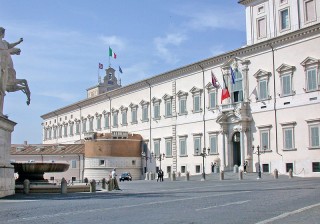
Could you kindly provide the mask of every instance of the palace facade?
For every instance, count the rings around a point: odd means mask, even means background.
[[[260,164],[261,172],[271,172],[276,168],[280,174],[286,174],[291,168],[296,176],[320,176],[320,40],[320,0],[242,0],[238,2],[246,7],[246,20],[247,45],[238,49],[181,67],[123,87],[119,85],[113,68],[108,68],[103,82],[87,90],[88,98],[43,115],[43,144],[70,144],[82,142],[86,137],[96,133],[109,133],[116,132],[142,135],[141,151],[146,156],[142,161],[146,171],[155,171],[161,167],[166,174],[173,172],[184,174],[188,171],[192,175],[211,172],[212,164],[216,164],[222,170],[232,170],[235,165],[243,169],[244,162],[248,163],[247,171],[257,172]],[[222,90],[226,85],[230,94],[228,98],[221,100]],[[212,85],[212,73],[217,78],[218,84]],[[204,149],[207,154],[204,163],[201,154]],[[93,166],[98,163],[85,163],[85,166]],[[98,161],[102,158],[97,155],[93,158]],[[159,160],[160,153],[166,155]]]

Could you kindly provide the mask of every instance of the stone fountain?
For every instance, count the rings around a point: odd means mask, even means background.
[[[18,183],[23,183],[24,180],[27,179],[32,183],[33,182],[40,182],[44,183],[49,182],[43,177],[44,173],[55,172],[64,172],[68,170],[69,166],[69,164],[65,163],[38,163],[34,162],[30,163],[24,162],[26,163],[11,163],[14,167],[14,172],[18,173],[19,177],[16,181]]]

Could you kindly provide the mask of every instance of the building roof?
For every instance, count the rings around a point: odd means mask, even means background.
[[[13,155],[40,155],[38,154],[47,155],[57,155],[84,154],[84,150],[85,148],[84,144],[30,144],[24,145],[26,144],[12,144],[11,147],[10,154]]]

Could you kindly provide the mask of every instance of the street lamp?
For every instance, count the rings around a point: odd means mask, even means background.
[[[152,153],[152,157],[154,154],[154,158],[160,162],[160,171],[161,169],[161,161],[164,160],[165,154],[163,153],[164,154],[160,154],[157,156],[156,154]]]
[[[205,158],[208,154],[209,156],[210,148],[207,149],[207,153],[206,150],[206,148],[203,148],[203,150],[199,155],[199,150],[197,147],[196,151],[197,155],[198,155],[202,156],[203,160],[203,169],[202,176],[201,180],[204,181],[205,179],[205,175],[204,162],[204,158]]]
[[[147,172],[147,164],[149,158],[150,160],[150,164],[151,162],[151,156],[148,156],[146,152],[143,151],[141,154],[142,158],[145,158],[146,162],[146,166],[145,173]]]
[[[260,156],[261,154],[265,153],[266,147],[265,145],[263,148],[263,152],[260,151],[260,147],[259,144],[256,148],[258,149],[256,150],[258,151],[254,152],[254,148],[256,147],[252,146],[252,151],[253,153],[258,155],[258,178],[256,179],[261,179],[261,171]]]

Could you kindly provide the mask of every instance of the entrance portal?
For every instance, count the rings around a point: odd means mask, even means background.
[[[241,160],[240,143],[240,133],[238,132],[236,132],[233,137],[232,140],[233,138],[233,165],[237,165],[240,166],[241,164]]]

